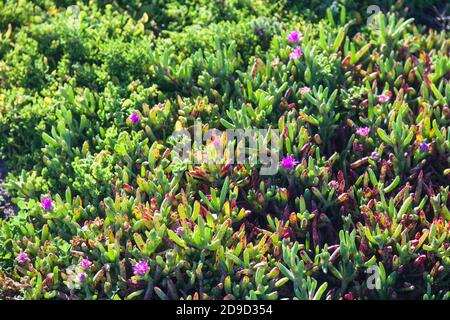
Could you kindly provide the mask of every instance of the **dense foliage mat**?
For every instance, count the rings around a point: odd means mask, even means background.
[[[379,1],[379,15],[365,1],[185,0],[124,1],[4,0],[0,2],[0,160],[4,160],[0,173],[10,171],[0,186],[0,299],[446,299],[450,297],[450,219],[449,202],[450,148],[450,42],[441,7],[431,10],[433,1]],[[201,129],[277,129],[281,134],[279,167],[275,175],[261,176],[261,162],[230,163],[226,155],[214,163],[191,164],[171,157],[180,140],[172,135],[178,129],[192,130],[196,122],[201,122]],[[208,141],[202,148],[206,149],[215,141]]]

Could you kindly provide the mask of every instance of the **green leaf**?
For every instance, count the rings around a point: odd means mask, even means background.
[[[182,247],[185,248],[187,247],[186,242],[182,239],[176,234],[171,230],[169,229],[167,230],[169,238],[177,244]]]
[[[387,144],[391,146],[393,145],[393,143],[389,136],[386,133],[383,129],[379,128],[378,127],[377,132],[378,134],[383,141]]]
[[[222,208],[224,203],[225,203],[226,197],[228,193],[229,187],[229,179],[227,176],[222,187],[222,188],[220,196],[220,208]]]
[[[327,288],[328,284],[326,282],[322,284],[319,288],[315,294],[313,298],[313,300],[320,300],[323,294]]]

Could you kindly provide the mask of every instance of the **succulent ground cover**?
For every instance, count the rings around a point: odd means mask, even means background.
[[[6,162],[0,175],[9,171],[5,183],[0,181],[0,299],[450,299],[450,218],[449,203],[450,159],[450,40],[445,18],[449,11],[434,1],[379,1],[380,15],[365,10],[374,3],[362,1],[212,1],[208,0],[134,1],[28,1],[0,0],[0,158]],[[194,164],[177,161],[171,155],[180,142],[171,135],[178,129],[191,130],[200,121],[203,129],[273,128],[281,132],[278,172],[269,176],[260,175],[261,162],[230,163],[226,157],[215,163]]]

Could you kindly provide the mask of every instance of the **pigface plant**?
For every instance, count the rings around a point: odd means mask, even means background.
[[[267,0],[197,1],[8,1],[0,1],[0,299],[97,300],[291,300],[450,299],[450,46],[447,8],[439,1],[384,1],[384,6],[365,1]]]

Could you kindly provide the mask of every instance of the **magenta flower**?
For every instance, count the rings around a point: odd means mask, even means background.
[[[184,230],[183,227],[179,226],[181,227],[176,228],[175,234],[176,233],[177,235],[181,235],[182,234]]]
[[[302,36],[302,33],[300,31],[294,30],[296,31],[293,31],[286,37],[288,41],[294,44],[298,42],[300,37]]]
[[[53,208],[53,204],[51,199],[49,198],[43,198],[41,201],[41,206],[45,211],[49,211]]]
[[[361,127],[356,130],[356,133],[363,137],[367,136],[370,132],[371,131],[370,128],[366,127]]]
[[[428,152],[429,148],[429,144],[424,141],[425,142],[422,142],[419,146],[420,151],[424,152]]]
[[[303,53],[302,49],[299,47],[297,47],[297,48],[293,50],[290,54],[290,59],[293,60],[300,59],[302,57]]]
[[[378,159],[379,157],[379,156],[378,152],[374,151],[373,151],[370,156],[372,159]]]
[[[293,169],[298,162],[297,162],[293,156],[286,156],[288,157],[284,157],[281,162],[281,166],[285,169],[289,170]]]
[[[92,264],[88,259],[83,259],[80,263],[81,267],[86,270],[89,269]]]
[[[79,279],[80,281],[84,281],[86,278],[86,274],[85,273],[81,273],[80,275],[79,273]]]
[[[16,259],[19,263],[24,264],[30,261],[30,260],[27,254],[23,252],[21,252],[17,257]]]
[[[387,102],[389,102],[390,98],[388,95],[387,95],[381,94],[383,95],[379,95],[378,98],[379,102],[383,104]]]
[[[139,275],[141,276],[145,275],[148,271],[149,267],[147,262],[145,261],[141,261],[139,262],[133,266],[133,271],[135,275]]]
[[[130,120],[133,124],[138,122],[140,121],[140,117],[139,114],[135,113],[132,113],[129,118],[130,118]]]

